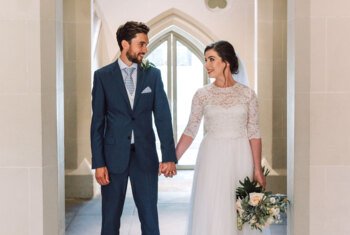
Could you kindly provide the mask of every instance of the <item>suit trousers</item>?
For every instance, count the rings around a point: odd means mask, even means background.
[[[130,178],[131,187],[133,196],[138,212],[139,219],[141,224],[142,235],[160,235],[159,228],[157,205],[158,195],[158,170],[153,170],[147,171],[140,167],[140,163],[136,159],[135,146],[131,145],[129,165],[127,169],[123,173],[117,174],[109,174],[110,181],[109,185],[101,186],[102,204],[102,226],[101,235],[119,235],[120,224],[120,220],[122,213],[127,189],[128,179]]]

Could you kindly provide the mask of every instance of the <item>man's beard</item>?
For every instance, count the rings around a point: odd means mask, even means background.
[[[128,51],[127,50],[126,56],[128,59],[130,61],[134,63],[141,64],[142,60],[143,59],[139,60],[138,58],[138,55],[134,54],[132,54]]]

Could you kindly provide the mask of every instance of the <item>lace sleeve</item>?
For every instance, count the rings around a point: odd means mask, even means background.
[[[194,139],[199,129],[199,128],[203,114],[203,99],[200,97],[200,93],[201,92],[197,91],[194,96],[192,100],[191,112],[190,115],[188,123],[185,129],[183,134],[184,134],[193,138]]]
[[[248,138],[251,139],[257,139],[261,138],[260,133],[259,124],[258,105],[258,101],[255,93],[252,89],[251,91],[250,97],[249,101],[248,106],[248,117],[247,128]]]

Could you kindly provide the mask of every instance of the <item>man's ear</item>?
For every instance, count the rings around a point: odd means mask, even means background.
[[[121,40],[123,41],[121,43],[124,51],[124,49],[128,50],[130,45],[129,46],[129,42],[125,40]]]

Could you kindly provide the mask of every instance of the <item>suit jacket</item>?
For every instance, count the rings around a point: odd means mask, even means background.
[[[163,86],[160,71],[152,66],[144,70],[138,64],[137,73],[137,83],[133,110],[131,107],[119,65],[117,61],[94,72],[94,81],[92,93],[92,108],[93,112],[91,126],[92,169],[96,168],[106,166],[111,173],[121,173],[126,169],[129,163],[131,138],[131,134],[133,129],[136,149],[136,159],[141,168],[145,170],[156,170],[159,166],[159,162],[156,149],[155,139],[155,135],[152,124],[152,113],[154,116],[155,122],[161,144],[162,162],[176,162],[175,150],[169,105]]]

